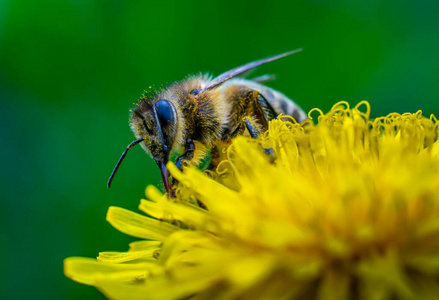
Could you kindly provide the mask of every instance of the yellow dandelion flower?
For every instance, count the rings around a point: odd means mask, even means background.
[[[153,186],[146,189],[147,200],[142,200],[139,207],[147,216],[116,207],[110,207],[106,218],[115,228],[142,240],[130,244],[128,252],[103,252],[95,259],[73,257],[65,260],[65,274],[73,280],[96,287],[111,299],[436,299],[439,292],[439,128],[436,117],[425,118],[420,112],[413,114],[393,114],[373,120],[369,119],[369,103],[363,102],[351,109],[347,103],[339,102],[326,115],[317,109],[310,112],[310,118],[318,113],[318,123],[311,120],[299,124],[285,116],[271,122],[268,130],[260,140],[238,137],[227,151],[227,158],[210,177],[194,168],[185,169],[183,174],[170,164],[169,169],[180,183],[176,199],[169,200]],[[271,148],[275,155],[267,156],[261,148]],[[201,201],[208,209],[199,208],[196,201]]]

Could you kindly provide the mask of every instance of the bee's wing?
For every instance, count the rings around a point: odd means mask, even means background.
[[[301,47],[300,49],[293,50],[285,53],[258,60],[254,61],[228,71],[218,76],[214,79],[213,80],[212,84],[210,85],[206,88],[203,90],[209,90],[221,84],[230,79],[250,70],[256,67],[264,64],[284,57],[298,52],[302,51]]]
[[[261,84],[264,84],[270,81],[272,81],[276,79],[276,76],[273,74],[266,74],[256,77],[249,79],[256,82],[257,82]]]

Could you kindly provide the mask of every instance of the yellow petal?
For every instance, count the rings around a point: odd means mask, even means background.
[[[75,257],[71,257],[64,260],[64,274],[71,279],[87,285],[95,285],[97,276],[107,276],[114,273],[119,279],[134,278],[138,276],[145,276],[152,270],[158,269],[156,264],[141,263],[135,264],[112,264],[102,263],[90,258]]]
[[[139,238],[163,241],[174,231],[178,230],[178,227],[172,225],[152,218],[146,217],[122,208],[116,207],[110,207],[107,213],[107,220],[113,227],[126,234]]]
[[[131,251],[145,251],[147,250],[159,248],[163,242],[157,241],[141,240],[143,241],[136,241],[129,244],[130,249],[128,250]]]
[[[349,299],[349,294],[350,274],[344,270],[340,271],[336,271],[330,270],[324,276],[323,274],[323,279],[321,285],[319,289],[318,300],[329,300],[336,299],[338,300]]]
[[[385,294],[390,293],[395,293],[403,299],[413,297],[413,293],[408,284],[408,280],[406,275],[403,271],[402,265],[400,263],[399,258],[395,250],[388,249],[383,255],[375,255],[368,259],[366,259],[358,265],[358,273],[361,279],[369,288],[373,289],[373,285],[379,283],[378,285],[382,286],[382,290],[377,287],[376,295],[370,297],[381,297],[381,293]]]
[[[154,255],[158,253],[159,247],[145,251],[121,252],[100,252],[98,258],[97,256],[97,260],[101,262],[112,263],[119,263],[131,261],[138,259],[147,259],[152,261],[150,262],[156,262],[156,258],[154,258]]]
[[[165,199],[157,194],[156,195],[157,189],[154,187],[150,187],[146,189],[147,197],[154,201],[141,200],[139,207],[139,209],[155,218],[172,221],[182,221],[187,225],[191,225],[204,224],[212,219],[209,212],[203,209],[188,203],[174,203],[167,199]]]
[[[439,253],[436,253],[432,254],[424,254],[412,255],[414,254],[408,255],[405,259],[405,263],[410,267],[423,273],[423,274],[434,275],[438,275],[439,273]]]
[[[271,269],[274,265],[273,257],[260,255],[262,256],[258,256],[242,257],[230,262],[226,271],[225,276],[236,289],[241,290],[248,288],[253,285],[256,284],[270,274]]]

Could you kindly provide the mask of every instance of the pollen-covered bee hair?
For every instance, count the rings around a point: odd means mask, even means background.
[[[307,118],[301,108],[283,94],[262,84],[267,78],[266,76],[250,80],[236,77],[261,65],[301,51],[303,49],[298,49],[252,62],[226,72],[213,79],[207,75],[192,76],[182,81],[178,81],[163,89],[152,94],[145,94],[131,111],[130,126],[136,138],[126,149],[121,156],[106,185],[110,187],[113,178],[128,150],[135,145],[140,143],[143,148],[156,162],[160,168],[163,182],[169,197],[173,196],[173,189],[166,165],[170,159],[170,155],[182,150],[182,154],[176,159],[175,164],[179,168],[190,165],[198,165],[201,159],[205,156],[207,151],[211,150],[211,160],[209,168],[214,169],[218,163],[219,148],[225,144],[229,143],[233,138],[246,132],[252,137],[256,138],[260,134],[267,130],[269,121],[281,114],[293,116],[297,122],[301,122]]]

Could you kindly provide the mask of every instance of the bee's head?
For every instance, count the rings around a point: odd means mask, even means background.
[[[141,145],[144,149],[157,163],[161,170],[162,178],[166,188],[169,193],[168,180],[168,174],[166,165],[169,160],[169,156],[173,148],[177,131],[177,124],[178,120],[176,110],[173,104],[169,101],[165,99],[159,99],[154,101],[146,100],[141,100],[133,110],[130,119],[130,125],[137,139],[141,141]]]
[[[120,164],[124,158],[128,150],[135,145],[140,143],[144,149],[157,163],[161,170],[163,182],[168,193],[170,196],[170,191],[168,179],[169,175],[167,170],[166,165],[169,160],[169,156],[174,145],[177,132],[177,124],[178,120],[176,110],[173,104],[169,101],[164,99],[152,100],[144,98],[140,100],[134,109],[131,110],[130,123],[131,128],[137,139],[129,145],[123,153],[118,162],[111,175],[107,184],[108,188]]]
[[[153,159],[157,162],[167,163],[169,159],[169,155],[174,145],[177,128],[178,119],[176,110],[174,106],[170,101],[164,99],[160,99],[155,101],[146,101],[141,100],[133,110],[130,119],[130,125],[137,139],[141,139],[143,140],[141,144],[145,151],[150,154]]]

